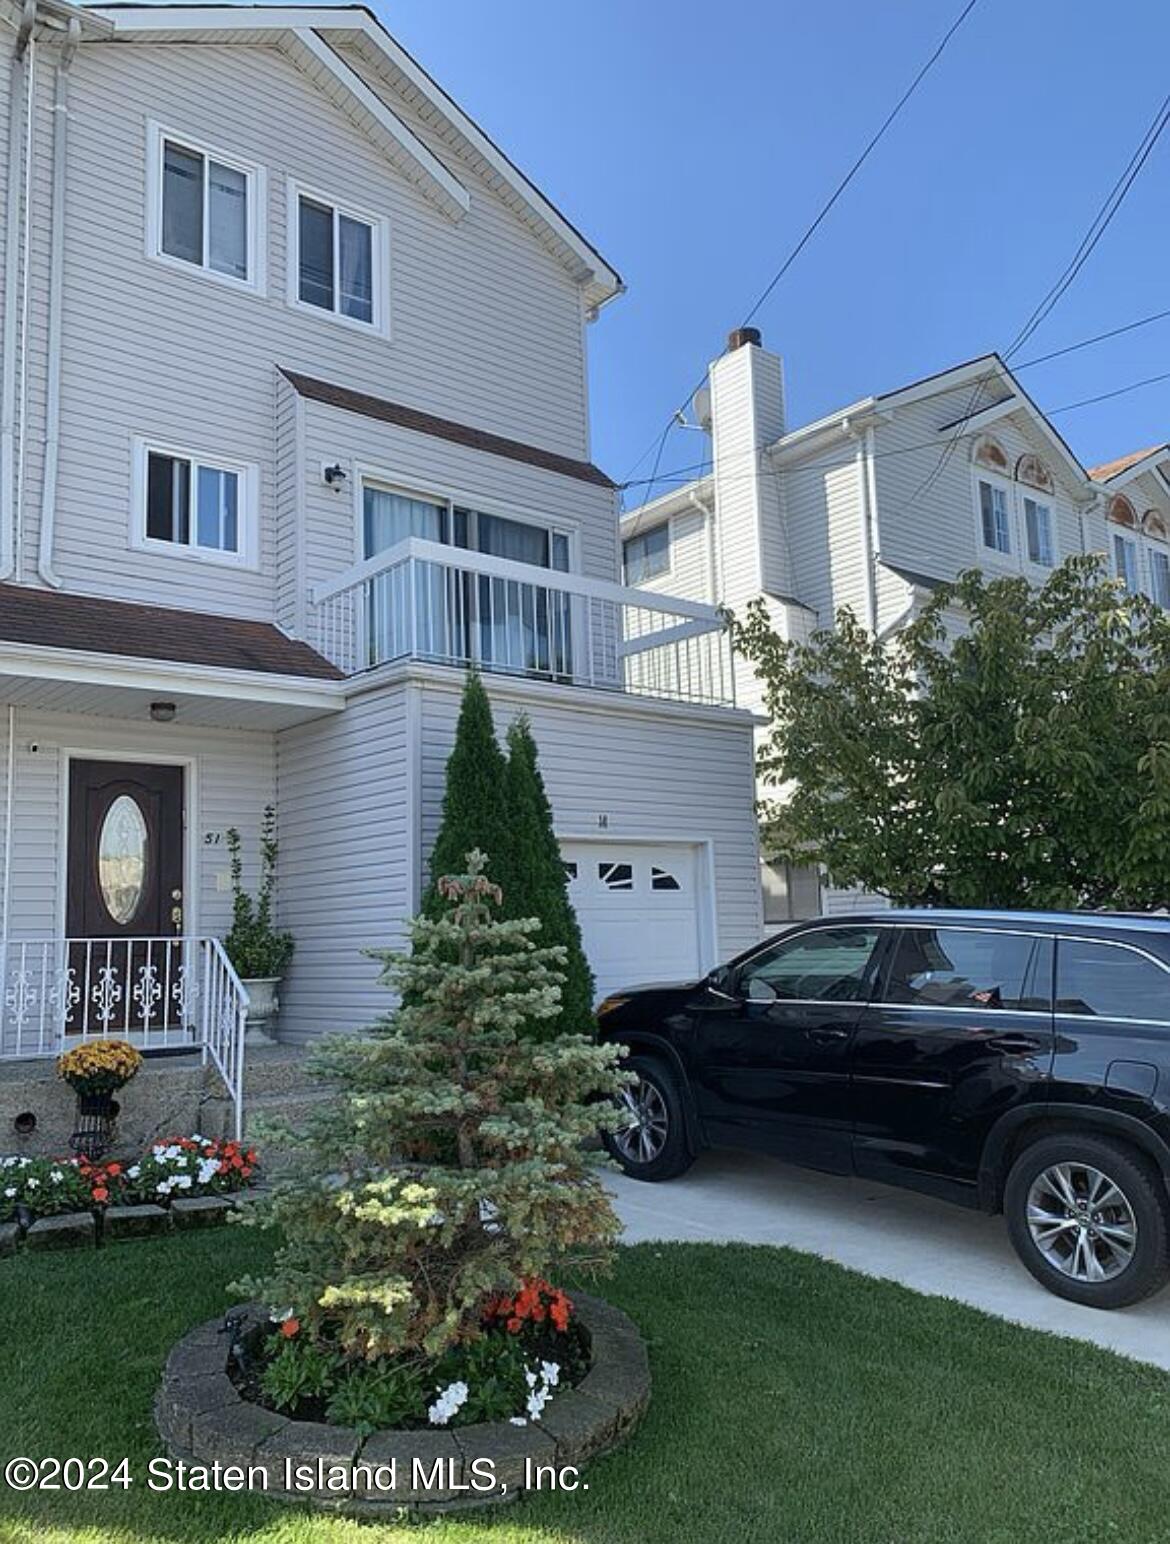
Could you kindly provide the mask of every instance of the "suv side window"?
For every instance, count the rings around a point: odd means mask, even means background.
[[[867,996],[866,971],[879,937],[879,929],[872,927],[825,927],[792,939],[782,939],[741,967],[735,985],[740,996],[757,1001],[796,1001],[800,1000],[861,1001]]]
[[[1146,1020],[1170,1024],[1170,972],[1145,955],[1111,943],[1062,938],[1058,945],[1056,1009],[1059,1014]]]
[[[1051,939],[989,930],[940,927],[907,929],[900,934],[886,978],[883,1002],[908,1006],[1032,1011],[1051,1011]]]

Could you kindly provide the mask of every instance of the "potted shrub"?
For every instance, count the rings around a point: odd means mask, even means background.
[[[82,1042],[61,1054],[56,1064],[58,1074],[74,1091],[76,1098],[76,1127],[70,1138],[70,1147],[75,1153],[90,1159],[98,1158],[112,1145],[119,1106],[112,1096],[135,1076],[142,1062],[141,1054],[128,1042],[117,1039],[96,1039]]]
[[[259,887],[255,899],[245,892],[242,881],[242,845],[239,831],[234,826],[227,831],[233,898],[233,924],[223,943],[226,952],[249,995],[247,1021],[249,1038],[267,1038],[279,1008],[277,990],[294,952],[294,940],[290,932],[277,930],[273,925],[272,908],[278,850],[274,808],[270,804],[264,811],[261,832],[261,867]]]

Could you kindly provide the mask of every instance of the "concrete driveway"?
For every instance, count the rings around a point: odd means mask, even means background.
[[[608,1178],[629,1243],[654,1240],[785,1245],[826,1258],[873,1276],[890,1279],[923,1293],[948,1297],[1021,1324],[1084,1340],[1170,1370],[1170,1288],[1136,1307],[1104,1313],[1064,1301],[1043,1290],[1015,1259],[1002,1220],[871,1182],[815,1174],[763,1156],[721,1152],[703,1154],[684,1178],[652,1185],[613,1175]]]

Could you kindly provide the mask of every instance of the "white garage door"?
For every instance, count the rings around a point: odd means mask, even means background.
[[[695,979],[701,973],[699,924],[700,910],[698,849],[691,845],[588,842],[563,842],[562,852],[569,878],[569,892],[581,927],[584,945],[595,976],[598,996],[639,983]]]

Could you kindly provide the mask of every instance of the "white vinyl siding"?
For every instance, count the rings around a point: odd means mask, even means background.
[[[453,226],[291,60],[272,46],[139,44],[80,49],[71,71],[70,186],[66,217],[62,422],[54,565],[65,586],[107,597],[270,619],[297,610],[296,543],[276,554],[277,364],[573,457],[588,456],[582,303],[577,284],[500,196],[462,167],[473,193],[470,211]],[[265,171],[268,267],[283,278],[289,255],[287,180],[328,193],[336,208],[385,214],[395,237],[391,275],[394,344],[367,324],[340,325],[324,312],[287,304],[283,281],[260,296],[235,282],[208,283],[201,268],[148,257],[144,236],[149,196],[147,119],[161,123],[178,141],[207,147]],[[168,445],[195,445],[259,469],[256,566],[168,562],[129,543],[132,438]],[[41,474],[48,241],[45,221],[34,224],[30,262],[29,416],[22,543],[26,574],[35,571]],[[582,546],[587,561],[609,548],[603,577],[617,576],[612,496],[594,487],[584,492],[598,530]],[[327,541],[333,539],[339,497],[322,488],[319,469],[306,462],[300,492],[280,476],[281,525],[299,498],[326,492]],[[439,484],[469,486],[462,465],[498,459],[442,445],[424,452]],[[533,472],[546,513],[577,519],[582,501],[567,479]],[[52,71],[38,71],[37,144],[47,147],[52,133]],[[48,207],[50,156],[36,156],[34,207]],[[376,461],[381,428],[374,425],[357,459]],[[283,451],[298,406],[279,428]],[[486,480],[524,481],[489,467]],[[402,115],[431,135],[404,102]]]

